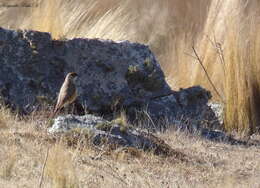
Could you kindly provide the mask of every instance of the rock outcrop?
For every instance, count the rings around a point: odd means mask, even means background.
[[[215,115],[207,103],[211,96],[208,91],[198,86],[180,90],[179,92],[172,91],[166,81],[163,73],[158,62],[148,46],[127,41],[115,42],[109,40],[91,39],[53,40],[50,34],[36,31],[13,31],[0,28],[0,100],[7,104],[13,108],[25,113],[29,113],[41,104],[53,105],[64,78],[67,73],[73,71],[78,73],[77,87],[79,104],[90,113],[104,116],[109,120],[113,117],[113,113],[118,110],[124,109],[132,122],[139,121],[144,114],[148,116],[154,128],[164,125],[163,121],[167,121],[168,124],[176,124],[176,121],[188,119],[192,125],[199,126],[204,122],[210,122],[215,121],[219,123]]]
[[[96,146],[108,145],[113,148],[123,147],[127,147],[144,150],[145,151],[151,151],[157,154],[165,155],[169,156],[173,155],[178,157],[185,158],[185,155],[173,149],[166,143],[162,140],[153,134],[134,127],[126,123],[120,119],[117,119],[112,121],[108,121],[98,116],[88,114],[83,116],[70,115],[60,116],[56,118],[51,126],[48,130],[48,134],[55,139],[60,138],[65,138],[68,144],[77,146],[82,143],[90,143]],[[189,133],[196,135],[202,138],[216,142],[224,142],[228,144],[237,145],[257,145],[254,143],[248,143],[244,141],[236,139],[222,131],[205,128],[189,129],[182,126],[182,128]]]
[[[165,81],[164,75],[155,57],[148,47],[144,45],[127,41],[115,42],[109,40],[91,39],[83,39],[81,38],[69,40],[52,40],[50,34],[36,31],[13,31],[0,28],[0,95],[6,103],[8,103],[14,107],[26,112],[31,111],[35,105],[42,101],[49,102],[54,101],[57,93],[67,73],[72,71],[77,72],[79,76],[77,86],[79,93],[79,100],[89,111],[96,112],[104,112],[111,111],[120,106],[128,106],[141,100],[149,100],[150,98],[165,94],[170,92],[170,88]]]
[[[98,146],[103,145],[112,145],[115,147],[130,147],[147,151],[152,151],[156,154],[171,155],[176,155],[177,153],[168,145],[162,140],[152,134],[148,133],[124,124],[114,121],[110,122],[103,119],[103,118],[92,115],[77,116],[73,115],[68,115],[64,116],[60,116],[55,119],[53,125],[48,129],[48,133],[53,136],[57,137],[66,135],[70,139],[76,139],[76,142],[81,139],[88,140],[93,144]]]

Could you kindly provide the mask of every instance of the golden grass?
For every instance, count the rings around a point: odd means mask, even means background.
[[[39,122],[34,119],[42,120],[42,116],[28,117],[26,121],[6,119],[5,122],[8,128],[1,130],[0,139],[1,146],[0,159],[0,187],[36,187],[40,179],[47,149],[50,147],[45,170],[42,187],[116,187],[210,187],[213,185],[216,187],[259,187],[260,169],[260,150],[259,145],[248,147],[236,145],[231,145],[223,143],[216,143],[202,139],[197,136],[193,136],[177,131],[168,131],[162,134],[157,135],[173,148],[183,153],[187,156],[187,160],[183,161],[177,157],[163,157],[130,148],[128,149],[119,148],[115,150],[111,150],[104,148],[85,147],[81,149],[73,147],[69,147],[63,142],[58,142],[54,143],[50,141],[44,131],[34,129],[38,126]],[[254,139],[260,141],[259,135],[255,135]]]
[[[12,118],[10,110],[5,107],[1,105],[0,106],[0,129],[3,129],[8,127],[9,126],[5,123]]]
[[[12,176],[14,166],[17,159],[17,155],[15,151],[13,150],[11,150],[8,154],[5,160],[2,161],[1,166],[0,177],[4,179],[10,179]]]
[[[47,176],[51,179],[53,187],[56,188],[75,188],[79,187],[79,185],[73,164],[72,154],[63,147],[62,146],[57,144],[53,146],[50,150],[48,160],[47,158],[46,170],[45,172]]]
[[[258,33],[259,24],[256,20],[260,17],[258,16],[256,10],[257,5],[253,6],[258,1],[251,1],[246,7],[244,2],[237,1],[226,1],[220,4],[220,9],[215,13],[215,18],[213,21],[209,16],[207,25],[211,26],[205,30],[211,35],[204,37],[198,45],[201,46],[201,53],[205,52],[204,59],[205,65],[211,74],[213,79],[222,95],[225,100],[225,129],[229,131],[237,131],[241,133],[250,134],[256,131],[257,127],[259,128],[259,94],[259,76],[258,76],[259,65],[258,61],[259,57],[256,52],[259,48],[259,31]],[[195,73],[197,77],[197,83],[200,83],[203,78],[200,74]],[[213,6],[217,6],[217,1],[213,2]]]

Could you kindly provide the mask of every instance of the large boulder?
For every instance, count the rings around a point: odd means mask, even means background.
[[[33,31],[16,31],[0,28],[0,102],[4,102],[13,108],[25,113],[29,113],[41,104],[53,105],[57,95],[67,73],[73,71],[78,73],[79,77],[76,83],[78,91],[78,102],[85,109],[81,111],[101,115],[110,120],[114,117],[114,112],[122,109],[126,110],[126,113],[131,122],[140,121],[142,117],[147,116],[149,121],[146,125],[151,125],[155,128],[166,124],[161,121],[167,121],[168,124],[174,124],[181,120],[192,122],[191,125],[200,125],[204,122],[211,122],[217,120],[215,124],[219,125],[217,118],[207,103],[211,96],[208,91],[198,86],[180,90],[179,92],[172,91],[166,81],[163,73],[158,62],[148,46],[127,41],[115,42],[109,40],[91,39],[53,40],[49,33]]]
[[[147,100],[170,92],[170,88],[165,81],[164,75],[155,57],[148,46],[127,41],[115,42],[109,40],[91,39],[53,40],[50,34],[36,31],[16,31],[0,28],[0,95],[4,101],[12,106],[25,112],[29,112],[38,104],[43,101],[50,103],[56,99],[57,94],[66,74],[73,71],[77,72],[79,76],[77,84],[80,103],[84,105],[90,112],[101,112],[106,113],[122,106],[126,107],[140,100]]]

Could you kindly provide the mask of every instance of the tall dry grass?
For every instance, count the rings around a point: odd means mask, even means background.
[[[129,40],[149,44],[157,56],[170,84],[173,89],[199,84],[211,90],[216,101],[222,98],[225,105],[225,130],[237,130],[241,132],[252,133],[259,127],[259,77],[258,53],[259,49],[259,0],[246,1],[240,0],[212,0],[208,1],[198,0],[194,1],[186,0],[140,0],[108,0],[104,1],[98,0],[73,0],[33,0],[37,6],[17,11],[18,15],[15,20],[8,9],[1,12],[0,24],[12,28],[23,28],[51,32],[54,38],[93,37],[106,38],[116,40]],[[217,95],[202,69],[193,56],[192,45],[196,49],[210,77],[221,96]]]
[[[259,48],[259,23],[256,22],[259,18],[259,1],[251,1],[213,1],[209,12],[208,19],[205,25],[205,31],[206,35],[202,37],[201,41],[197,45],[203,55],[203,60],[207,68],[223,97],[225,105],[225,126],[226,130],[231,131],[235,130],[244,133],[253,133],[259,126],[259,114],[260,116],[259,99],[260,94],[259,85],[259,56],[257,52]],[[208,85],[204,75],[200,73],[200,69],[198,66],[194,73],[196,78],[194,79],[195,83],[202,83],[202,85]]]
[[[51,179],[52,183],[52,187],[57,188],[78,188],[79,186],[78,180],[75,171],[75,167],[73,166],[73,162],[72,155],[64,148],[60,145],[58,144],[51,148],[50,150],[50,154],[47,161],[46,166],[46,170],[45,172],[47,176]]]

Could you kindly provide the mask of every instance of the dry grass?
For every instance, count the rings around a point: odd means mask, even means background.
[[[18,120],[6,119],[5,122],[8,128],[2,130],[0,137],[1,150],[0,155],[0,187],[36,187],[40,179],[47,149],[50,147],[43,179],[42,187],[64,188],[65,187],[171,187],[213,187],[252,187],[260,187],[260,145],[250,147],[220,143],[216,143],[202,139],[197,136],[192,136],[186,133],[170,130],[165,133],[157,135],[168,143],[173,148],[186,155],[186,160],[177,157],[166,157],[158,156],[129,148],[129,149],[120,148],[115,150],[99,149],[88,146],[84,148],[73,147],[69,147],[63,142],[53,142],[45,135],[45,131],[37,130],[40,122],[48,122],[41,116],[29,117],[26,121]],[[254,138],[260,142],[260,137],[256,135]],[[33,119],[38,119],[38,122]]]
[[[258,43],[259,33],[258,31],[259,25],[258,21],[259,15],[257,8],[259,3],[256,1],[251,1],[247,4],[242,1],[224,1],[221,3],[213,0],[210,13],[211,13],[208,18],[205,30],[207,34],[198,44],[202,54],[204,51],[203,59],[208,71],[210,72],[214,81],[222,93],[223,98],[225,98],[225,126],[226,130],[231,131],[235,130],[246,134],[254,132],[259,124],[259,81],[259,77],[257,73],[259,69],[258,54],[256,51],[259,47]],[[201,83],[201,80],[205,80],[201,74],[195,73],[196,77],[196,82]]]
[[[11,121],[12,115],[10,110],[4,107],[2,107],[4,106],[0,104],[0,130],[3,129],[8,128],[8,124],[7,126],[6,122]]]
[[[1,170],[0,174],[1,178],[6,179],[10,179],[12,175],[13,167],[14,169],[15,161],[17,160],[17,156],[15,151],[13,150],[14,151],[10,151],[7,156],[4,160],[2,160],[1,166]]]
[[[75,171],[73,164],[72,154],[63,147],[61,145],[57,144],[52,147],[50,151],[50,154],[47,160],[46,169],[46,175],[50,180],[54,188],[75,188],[79,187],[78,178]]]

